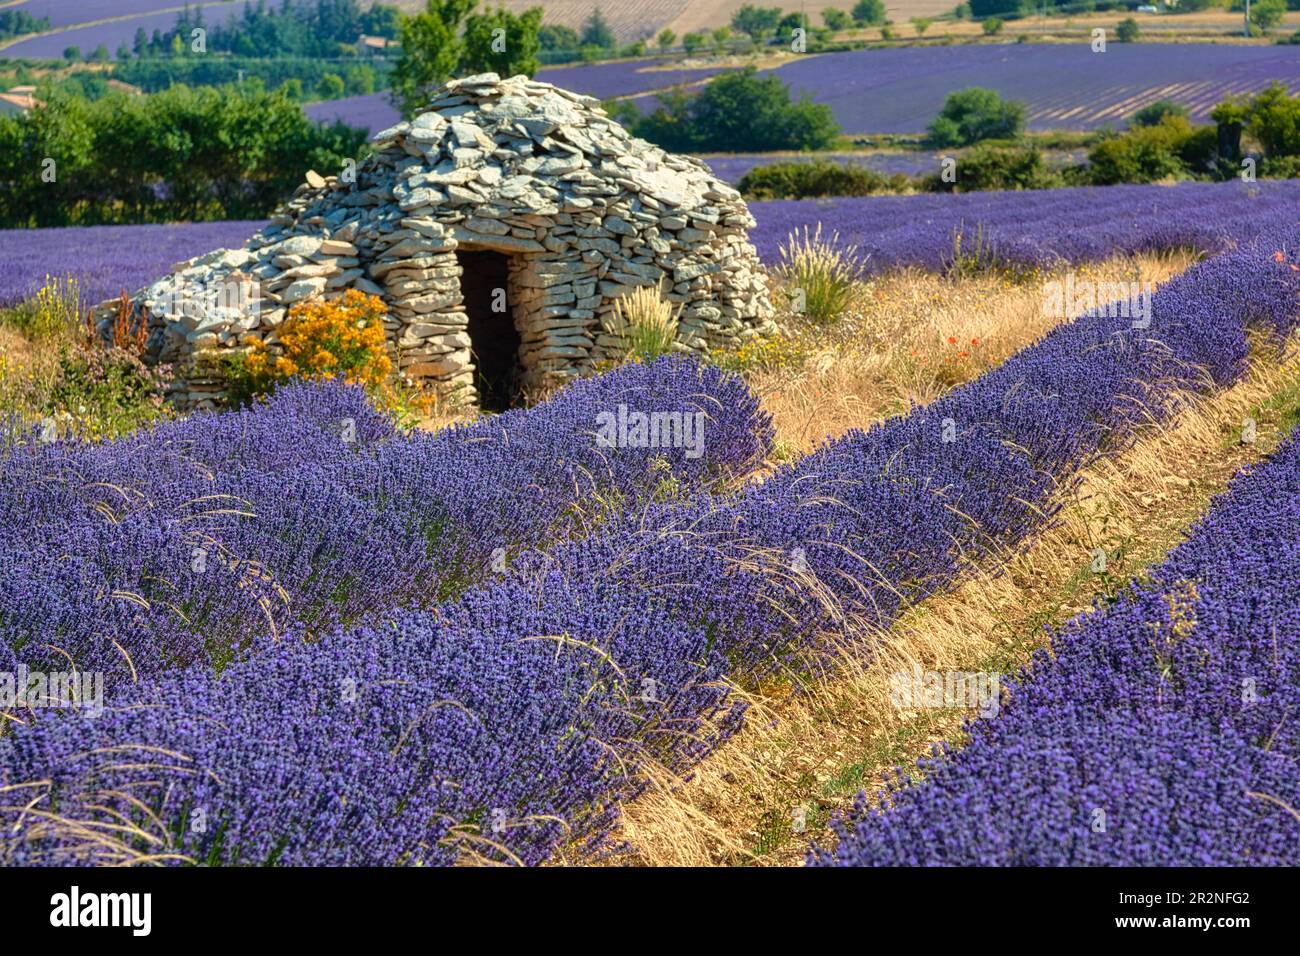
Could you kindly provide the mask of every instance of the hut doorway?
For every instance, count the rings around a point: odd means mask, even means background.
[[[503,411],[513,406],[519,398],[522,374],[519,358],[521,338],[513,318],[509,294],[509,262],[506,255],[493,251],[457,251],[456,255],[462,270],[461,287],[475,369],[475,383],[481,409],[492,411]]]

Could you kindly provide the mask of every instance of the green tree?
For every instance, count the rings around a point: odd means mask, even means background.
[[[118,47],[115,54],[115,59],[121,62],[123,62],[130,59],[132,55],[131,47],[124,41]]]
[[[983,20],[989,18],[1000,18],[1013,17],[1023,13],[1025,7],[1037,8],[1033,0],[969,0],[970,17],[977,20]]]
[[[930,125],[928,141],[933,148],[961,147],[989,139],[1009,139],[1017,137],[1024,127],[1025,106],[1017,101],[1003,100],[995,90],[973,87],[948,95],[940,113]]]
[[[613,49],[617,42],[615,35],[604,16],[598,5],[584,23],[581,34],[581,41],[583,45],[595,46],[604,49]]]
[[[543,12],[541,7],[532,7],[517,15],[503,8],[470,16],[466,22],[464,34],[464,49],[460,65],[461,74],[495,72],[504,77],[522,74],[531,76],[540,68],[538,56],[541,47],[539,33]]]
[[[1272,158],[1300,155],[1300,97],[1289,96],[1286,87],[1280,83],[1274,83],[1255,97],[1250,104],[1246,129],[1262,147],[1267,157]]]
[[[922,36],[934,22],[930,19],[925,17],[915,17],[910,20],[917,35]]]
[[[390,39],[396,39],[399,34],[401,14],[399,9],[395,6],[381,3],[376,3],[360,17],[360,31],[366,35],[381,36]]]
[[[461,62],[463,47],[460,30],[465,20],[474,8],[478,0],[427,0],[425,10],[415,15],[403,17],[400,22],[399,37],[402,51],[392,71],[391,84],[395,98],[404,116],[410,117],[426,103],[431,90],[448,80]]]
[[[858,0],[852,10],[852,20],[861,25],[879,25],[884,23],[886,19],[886,13],[883,0]]]
[[[345,94],[346,86],[344,79],[336,73],[329,72],[322,75],[316,87],[317,96],[324,100],[332,100],[340,98]]]
[[[349,95],[366,95],[374,92],[376,85],[376,75],[373,68],[365,64],[358,64],[348,68],[345,76],[346,90]]]
[[[1116,31],[1116,38],[1119,42],[1128,43],[1136,41],[1140,32],[1140,28],[1138,23],[1133,17],[1129,17],[1122,20],[1117,24]]]
[[[660,48],[664,50],[668,49],[673,45],[677,38],[676,33],[670,29],[665,28],[658,33],[657,41]]]
[[[700,32],[692,32],[687,34],[683,38],[683,48],[688,55],[693,55],[705,46],[708,41],[708,35]]]
[[[737,32],[746,34],[758,42],[776,30],[783,16],[780,7],[761,8],[751,4],[744,4],[731,16],[730,27]]]
[[[1287,11],[1286,0],[1255,0],[1251,5],[1250,19],[1252,23],[1266,34],[1281,21]]]
[[[840,131],[828,106],[805,99],[792,101],[789,88],[774,74],[759,75],[753,67],[716,76],[696,95],[674,90],[660,95],[661,109],[633,123],[633,132],[671,150],[692,151],[819,150],[831,146]]]
[[[849,29],[853,21],[849,14],[845,11],[832,7],[822,10],[822,18],[827,28],[833,31],[843,31]]]
[[[132,49],[136,56],[142,58],[147,54],[149,45],[148,36],[143,28],[137,28],[133,40]]]
[[[75,46],[70,46],[65,48],[62,55],[64,60],[70,62],[81,60],[81,51],[79,47]]]
[[[574,28],[566,26],[556,26],[551,23],[542,23],[537,30],[537,41],[542,44],[542,54],[546,62],[562,62],[578,59],[578,53],[582,46],[582,40]]]
[[[981,27],[984,34],[989,36],[998,35],[1002,30],[1005,23],[1002,19],[995,17],[991,17],[982,21]]]

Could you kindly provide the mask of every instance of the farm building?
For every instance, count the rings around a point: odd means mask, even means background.
[[[335,177],[313,175],[242,249],[220,250],[184,264],[134,297],[149,322],[147,353],[152,360],[173,363],[181,374],[176,400],[186,408],[215,405],[225,389],[217,359],[260,339],[271,346],[290,306],[317,296],[334,297],[353,287],[385,299],[387,336],[394,367],[407,381],[431,384],[490,406],[505,407],[526,389],[575,376],[627,353],[616,300],[639,286],[656,285],[679,309],[678,346],[698,352],[769,328],[772,312],[764,275],[747,234],[754,221],[736,190],[714,178],[705,165],[634,139],[600,109],[598,101],[520,76],[505,80],[486,74],[448,83],[434,94],[425,113],[377,134],[371,156]],[[111,320],[107,304],[100,318],[106,330]]]

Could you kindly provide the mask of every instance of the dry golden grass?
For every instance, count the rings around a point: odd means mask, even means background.
[[[812,838],[827,840],[826,819],[892,767],[911,763],[939,740],[959,737],[963,713],[954,711],[899,711],[889,700],[890,674],[903,669],[1012,672],[1048,639],[1044,626],[1059,623],[1091,606],[1093,599],[1162,557],[1242,464],[1257,460],[1280,442],[1279,415],[1266,403],[1275,396],[1300,392],[1300,360],[1293,351],[1285,364],[1259,351],[1245,380],[1211,399],[1195,401],[1168,427],[1152,427],[1130,451],[1085,470],[1080,484],[1065,496],[1058,521],[1029,546],[973,572],[953,591],[921,604],[885,632],[850,636],[873,647],[871,659],[844,653],[837,676],[802,696],[751,695],[755,710],[744,731],[700,767],[688,783],[659,773],[649,794],[626,808],[621,838],[633,848],[621,861],[653,865],[796,864]],[[1233,441],[1246,414],[1257,416],[1259,439],[1253,446]],[[1106,577],[1090,574],[1091,551],[1101,546],[1112,556]],[[807,832],[791,832],[796,808],[803,808],[809,824]]]
[[[928,403],[956,384],[973,379],[1035,341],[1060,322],[1060,318],[1044,314],[1041,282],[1014,284],[993,275],[954,281],[916,270],[888,275],[863,286],[855,303],[837,326],[815,327],[796,333],[799,340],[814,342],[805,362],[746,375],[774,419],[781,448],[800,455],[828,440],[906,409],[910,403]],[[1185,270],[1194,261],[1188,254],[1172,253],[1111,260],[1073,270],[1078,281],[1160,283]]]

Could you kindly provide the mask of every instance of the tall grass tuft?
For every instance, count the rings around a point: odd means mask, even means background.
[[[792,232],[780,251],[781,261],[777,271],[789,288],[794,311],[819,322],[832,322],[838,319],[853,301],[861,266],[857,261],[858,249],[856,245],[840,246],[838,232],[832,233],[828,241],[823,238],[820,223],[813,233],[805,226],[802,232]]]
[[[73,276],[47,276],[33,298],[15,307],[9,315],[9,322],[31,340],[44,340],[59,336],[80,327],[85,306],[79,280]]]
[[[680,308],[664,298],[658,286],[641,286],[629,294],[616,299],[614,305],[616,321],[629,345],[629,357],[635,361],[648,362],[672,351],[679,324]]]

